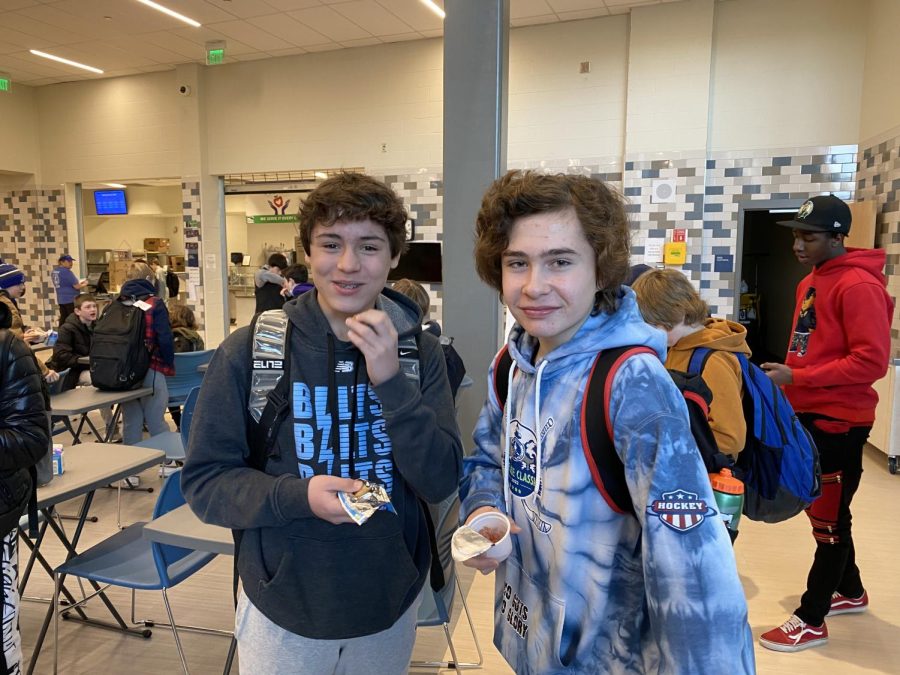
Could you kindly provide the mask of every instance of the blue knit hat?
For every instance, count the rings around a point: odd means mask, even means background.
[[[19,268],[12,264],[7,263],[5,264],[0,264],[0,289],[5,289],[24,283],[26,279],[25,275]]]

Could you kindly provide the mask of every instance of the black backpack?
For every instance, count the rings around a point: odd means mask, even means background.
[[[595,484],[607,504],[618,514],[634,514],[634,508],[625,478],[624,466],[613,445],[613,432],[609,419],[608,383],[628,357],[645,352],[657,357],[656,351],[647,347],[626,346],[598,352],[589,376],[579,424],[585,456]],[[669,374],[684,397],[687,405],[691,432],[697,445],[707,473],[716,473],[722,468],[731,466],[733,462],[728,456],[720,453],[708,421],[712,393],[700,375],[670,370]],[[493,383],[496,397],[502,409],[505,405],[508,394],[508,376],[513,361],[505,346],[494,360]],[[600,415],[594,411],[604,411]]]
[[[141,385],[150,365],[150,352],[146,343],[145,332],[145,311],[134,304],[151,296],[133,297],[121,296],[108,305],[95,324],[90,353],[90,368],[92,385],[99,389],[106,391],[124,391],[134,389]]]

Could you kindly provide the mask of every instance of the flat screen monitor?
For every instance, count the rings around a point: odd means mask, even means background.
[[[125,194],[125,190],[98,190],[94,192],[94,198],[97,215],[120,215],[127,214],[127,207]]]
[[[388,280],[395,280],[406,278],[425,283],[442,283],[442,269],[441,242],[410,242],[406,253],[402,254],[397,267],[389,272]]]

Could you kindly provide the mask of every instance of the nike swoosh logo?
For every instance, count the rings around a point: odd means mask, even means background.
[[[414,353],[412,350],[408,350],[404,351],[402,349],[399,353],[400,356],[407,356]]]

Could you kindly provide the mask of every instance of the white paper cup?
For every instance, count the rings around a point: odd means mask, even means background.
[[[489,527],[503,532],[502,538],[483,554],[486,557],[500,561],[504,560],[512,553],[512,543],[510,535],[510,521],[504,514],[494,511],[489,511],[481,514],[472,519],[467,525],[476,531],[480,531],[484,528]]]

